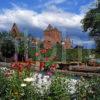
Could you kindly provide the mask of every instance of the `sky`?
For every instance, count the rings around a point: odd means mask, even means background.
[[[32,34],[34,37],[42,39],[43,37],[43,30],[45,30],[48,25],[49,24],[50,24],[54,27],[57,27],[61,32],[63,36],[63,38],[70,37],[73,42],[74,46],[80,44],[84,46],[86,48],[94,48],[95,46],[95,44],[93,40],[91,40],[87,33],[83,32],[82,26],[80,22],[84,17],[87,11],[92,8],[96,6],[95,5],[96,0],[0,0],[0,31],[9,31],[14,23],[16,23],[18,26],[21,32],[23,32],[27,34]]]

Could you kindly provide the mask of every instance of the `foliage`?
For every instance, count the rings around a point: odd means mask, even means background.
[[[75,61],[76,60],[77,62],[78,58],[78,49],[67,49],[66,52],[66,60],[69,61],[73,61],[74,60]]]
[[[8,89],[8,83],[7,78],[5,78],[2,71],[0,69],[0,98],[3,98],[3,100],[5,96],[6,98],[7,87]]]
[[[19,61],[23,61],[24,59],[24,57],[25,53],[24,55],[25,51],[25,41],[20,40],[18,46],[18,55]]]
[[[78,95],[78,100],[84,100],[82,99],[93,100],[99,100],[100,98],[100,88],[99,90],[100,84],[99,86],[100,82],[100,77],[96,76],[89,78],[85,78],[81,77],[81,79],[77,82],[76,89],[77,94],[78,93],[77,97]]]
[[[89,59],[89,55],[94,54],[98,55],[95,57],[99,57],[99,54],[96,54],[95,50],[93,49],[80,49],[76,48],[74,49],[67,49],[66,52],[66,60],[67,62],[74,61],[78,61],[81,57],[82,61],[83,62],[87,62]],[[80,53],[81,53],[81,54],[80,55]],[[78,59],[78,57],[79,57],[79,58]]]
[[[23,66],[23,70],[19,70],[20,66],[19,64],[15,65],[17,64],[13,64],[12,67],[14,71],[14,73],[9,76],[9,71],[5,77],[5,72],[7,71],[1,71],[1,68],[0,71],[0,99],[3,100],[13,100],[11,99],[18,100],[34,100],[32,99],[37,100],[39,99],[39,95],[38,95],[37,91],[33,91],[35,90],[34,86],[33,86],[29,83],[25,83],[23,79],[27,78],[25,77],[30,77],[31,75],[31,71],[29,69],[29,63],[27,67],[27,65]],[[26,87],[21,86],[22,82],[23,83],[27,85]],[[27,72],[29,71],[30,73]],[[10,69],[9,70],[10,72]]]
[[[1,32],[0,33],[0,39],[4,39],[7,38],[5,39],[9,38],[8,39],[11,37],[10,33],[9,33],[5,31]]]
[[[50,87],[48,91],[48,92],[47,96],[45,93],[45,100],[70,100],[70,96],[68,90],[68,83],[66,82],[66,78],[60,77],[57,76],[59,75],[55,76],[54,77],[52,80]]]
[[[56,53],[57,56],[57,60],[60,61],[62,60],[62,56],[63,48],[61,44],[59,43],[56,44],[57,51],[57,55]]]
[[[100,58],[100,54],[96,53],[96,58]]]
[[[1,51],[3,56],[7,58],[9,58],[13,56],[15,52],[15,48],[14,44],[11,40],[5,39],[1,45]]]
[[[89,32],[89,35],[93,37],[94,38],[95,38],[97,49],[97,51],[100,51],[100,38],[99,40],[100,36],[100,1],[98,0],[97,0],[98,2],[96,8],[90,9],[86,14],[83,20],[82,21],[83,29],[85,32]]]
[[[25,49],[25,46],[24,41],[20,41],[19,44],[19,54],[23,54]]]

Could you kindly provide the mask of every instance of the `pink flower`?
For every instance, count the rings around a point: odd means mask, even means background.
[[[37,51],[35,54],[36,57],[40,55],[39,54]]]
[[[48,71],[47,74],[47,75],[52,76],[52,72]]]
[[[45,60],[48,61],[48,57],[45,57]]]

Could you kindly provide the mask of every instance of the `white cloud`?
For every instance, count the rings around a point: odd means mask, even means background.
[[[40,9],[44,8],[46,10],[50,10],[55,11],[56,10],[62,10],[60,8],[58,9],[57,6],[58,5],[63,3],[67,0],[52,0],[44,2],[44,5],[41,1],[41,4],[37,5],[36,8],[40,8]]]
[[[18,7],[16,6],[15,8],[11,9],[5,9],[1,12],[3,13],[0,13],[0,29],[9,29],[14,22],[15,22],[19,25],[21,25],[25,26],[25,25],[29,26],[34,27],[34,26],[39,28],[43,28],[47,27],[48,24],[52,24],[56,26],[60,26],[68,28],[76,28],[74,27],[80,28],[81,25],[80,22],[83,17],[83,15],[79,14],[81,15],[73,14],[75,13],[64,12],[60,10],[60,11],[56,9],[55,11],[42,11],[41,13],[35,12],[37,11],[30,10],[23,8]]]
[[[96,6],[96,2],[98,1],[94,0],[88,4],[84,5],[83,4],[80,8],[81,13],[85,13],[89,11],[91,8],[95,8]]]

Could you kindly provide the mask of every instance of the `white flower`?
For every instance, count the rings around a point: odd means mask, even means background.
[[[26,85],[27,84],[23,83],[22,82],[21,87],[25,87]]]
[[[30,77],[23,80],[26,82],[32,82],[33,80],[34,79]]]

